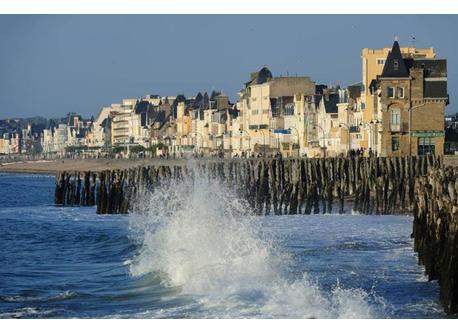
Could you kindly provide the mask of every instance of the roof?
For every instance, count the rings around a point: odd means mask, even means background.
[[[380,77],[393,78],[400,78],[409,77],[409,74],[406,65],[402,56],[399,44],[397,41],[394,41],[392,49],[389,53],[386,60],[382,73]]]
[[[362,82],[351,85],[350,84],[347,88],[349,93],[350,98],[354,99],[355,100],[361,96],[362,84]]]
[[[338,108],[337,105],[340,101],[339,94],[331,93],[329,94],[325,94],[323,97],[325,109],[326,113],[336,113],[338,112]]]
[[[414,59],[411,67],[418,68],[424,68],[424,78],[432,78],[447,77],[447,61],[444,59]]]
[[[446,98],[448,97],[447,90],[447,81],[425,81],[424,84],[424,97],[427,98]]]
[[[369,91],[371,92],[372,95],[376,90],[377,92],[378,87],[378,83],[377,80],[373,79],[370,83],[369,87]]]
[[[246,82],[245,86],[248,87],[246,86],[257,84],[262,84],[269,81],[273,78],[273,76],[271,72],[267,67],[263,67],[260,71],[253,73],[251,73],[250,81]]]
[[[144,100],[137,102],[134,108],[136,114],[144,113],[150,110],[151,106],[151,104],[147,101],[142,101]]]

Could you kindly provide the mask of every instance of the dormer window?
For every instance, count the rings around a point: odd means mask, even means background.
[[[394,70],[397,71],[399,70],[399,64],[398,60],[394,60]]]

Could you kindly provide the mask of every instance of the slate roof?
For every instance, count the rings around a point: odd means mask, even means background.
[[[424,71],[424,98],[448,98],[447,87],[447,63],[445,59],[410,59],[406,62],[409,68],[422,68]]]
[[[382,73],[379,77],[386,78],[400,78],[409,77],[409,73],[401,53],[400,47],[398,42],[394,41],[392,49],[389,53],[386,60]]]
[[[405,61],[409,69],[413,67],[414,68],[424,68],[424,78],[434,78],[447,77],[447,63],[446,59],[406,59]]]
[[[246,82],[245,85],[247,88],[249,85],[258,84],[262,84],[269,81],[273,78],[273,76],[271,72],[267,67],[264,67],[259,71],[251,74],[250,81]]]
[[[147,101],[142,101],[144,100],[137,102],[134,108],[136,114],[144,113],[150,110],[151,108],[151,104]]]
[[[378,88],[378,84],[377,80],[373,79],[370,83],[369,88],[369,90],[371,93],[372,94],[376,92]]]
[[[425,81],[424,84],[424,97],[427,98],[446,98],[448,97],[447,88],[447,81]]]
[[[329,93],[331,94],[326,94],[323,96],[324,100],[325,109],[326,113],[337,113],[338,111],[337,104],[338,104],[340,100],[339,95],[334,93]]]
[[[354,99],[355,100],[361,96],[362,83],[361,82],[356,84],[350,85],[347,87],[349,94],[350,98]]]

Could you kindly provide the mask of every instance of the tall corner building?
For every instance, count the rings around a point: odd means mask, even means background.
[[[366,48],[362,50],[362,84],[361,101],[363,116],[362,132],[363,136],[361,143],[364,148],[376,152],[378,156],[398,156],[431,154],[442,155],[444,142],[444,120],[445,107],[448,103],[447,82],[447,68],[445,59],[436,59],[436,54],[434,48],[401,47],[396,39],[391,48],[370,49]]]

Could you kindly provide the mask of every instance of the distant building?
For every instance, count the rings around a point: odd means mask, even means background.
[[[251,74],[250,79],[239,93],[240,101],[241,132],[232,134],[236,136],[249,137],[248,142],[244,140],[243,151],[250,153],[260,153],[271,154],[277,152],[285,151],[285,155],[291,155],[295,152],[301,154],[306,153],[307,149],[306,124],[307,120],[304,111],[304,104],[305,96],[313,95],[315,91],[315,84],[308,76],[294,77],[274,77],[267,67],[263,67],[262,69]]]

